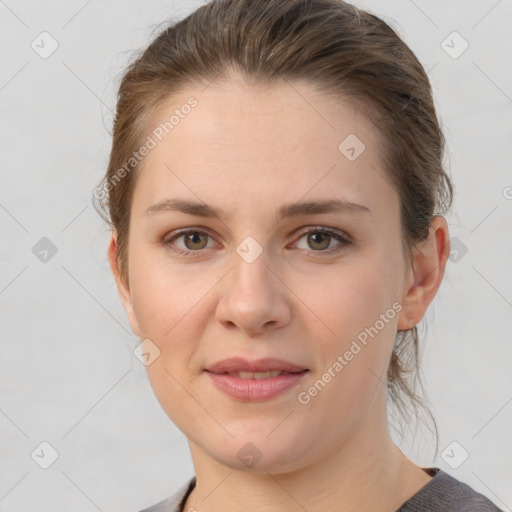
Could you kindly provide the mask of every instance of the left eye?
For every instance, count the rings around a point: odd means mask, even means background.
[[[305,239],[307,247],[300,247],[299,242],[294,245],[301,249],[311,249],[317,252],[327,252],[326,249],[333,249],[337,250],[342,246],[347,245],[351,242],[341,235],[333,231],[324,229],[314,229],[303,233],[299,240]],[[332,247],[331,243],[333,239],[339,242]]]

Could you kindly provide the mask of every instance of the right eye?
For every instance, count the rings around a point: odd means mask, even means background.
[[[163,241],[163,245],[168,249],[180,255],[190,256],[195,252],[200,252],[201,249],[210,248],[213,246],[207,246],[208,238],[211,238],[207,232],[196,229],[188,229],[174,234],[174,236],[166,236]],[[182,246],[175,246],[175,241],[182,239]]]

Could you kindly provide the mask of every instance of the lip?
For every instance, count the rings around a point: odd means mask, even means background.
[[[223,359],[205,370],[215,374],[221,374],[227,372],[234,372],[241,371],[254,372],[281,371],[295,373],[307,370],[307,368],[276,358],[267,358],[251,361],[236,356],[235,358]]]
[[[249,361],[242,358],[230,358],[218,362],[204,371],[219,390],[231,397],[242,400],[251,401],[261,401],[273,398],[296,386],[310,370],[303,367],[277,358],[266,358],[253,361]],[[246,379],[226,374],[237,371],[256,372],[278,371],[289,372],[287,374],[265,379]]]
[[[298,373],[292,373],[266,379],[245,379],[225,374],[213,373],[206,370],[206,374],[210,377],[215,385],[219,390],[232,397],[237,399],[249,401],[261,401],[273,398],[298,385],[305,375],[309,373],[309,369]]]

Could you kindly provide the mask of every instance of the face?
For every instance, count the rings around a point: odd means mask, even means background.
[[[202,89],[190,88],[169,100],[154,119],[155,127],[193,96],[199,102],[146,157],[133,194],[128,255],[129,285],[118,279],[121,295],[134,333],[158,347],[159,355],[146,367],[151,385],[166,414],[203,453],[227,467],[250,470],[241,453],[261,454],[258,470],[286,471],[324,458],[358,431],[378,433],[384,428],[387,367],[398,328],[408,329],[415,321],[412,306],[407,306],[407,294],[415,280],[401,250],[399,197],[387,180],[381,161],[381,142],[375,126],[349,103],[328,98],[306,83],[280,84],[264,90],[233,78]],[[277,377],[289,387],[273,396],[255,394],[260,390],[236,376],[239,388],[252,395],[232,396],[219,389],[207,368],[232,356],[252,361],[275,357],[305,370],[299,377]]]

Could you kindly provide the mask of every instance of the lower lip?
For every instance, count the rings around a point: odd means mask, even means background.
[[[207,371],[207,373],[219,390],[232,397],[249,401],[260,401],[272,398],[284,392],[297,385],[308,372],[307,370],[299,373],[282,375],[266,379],[244,379],[224,374],[217,374]]]

